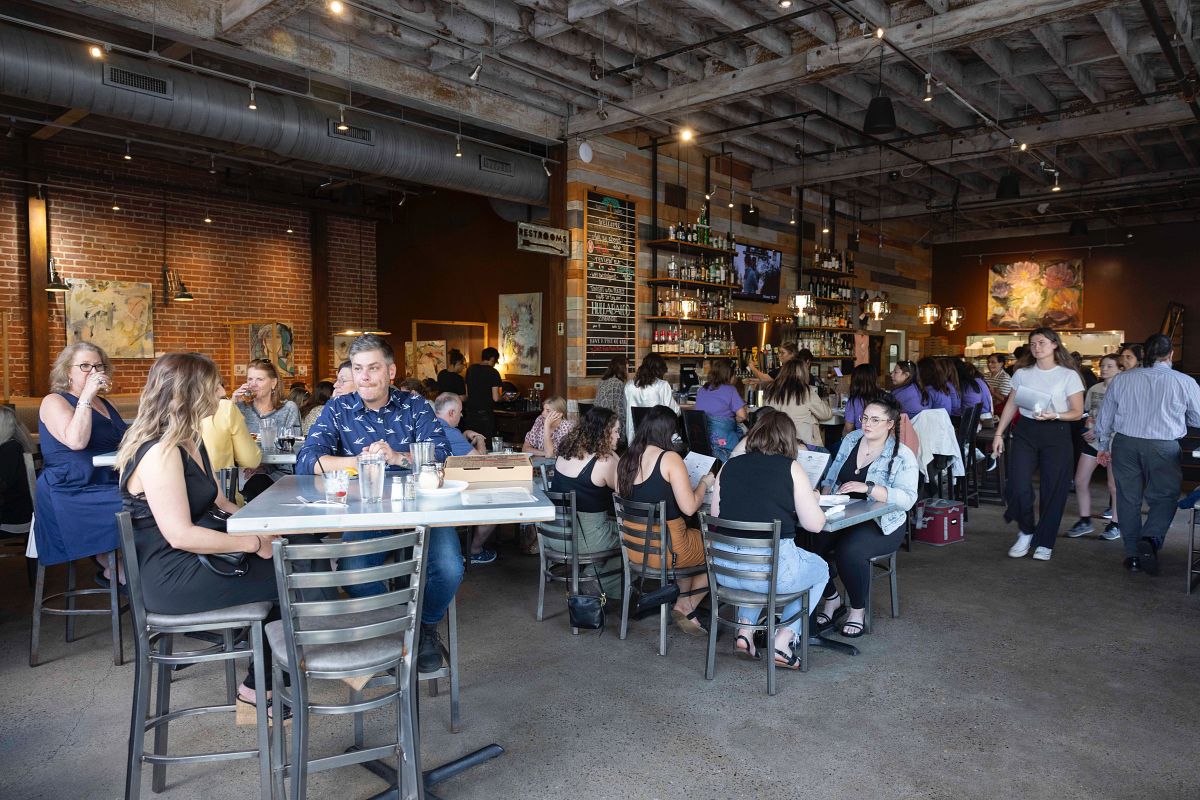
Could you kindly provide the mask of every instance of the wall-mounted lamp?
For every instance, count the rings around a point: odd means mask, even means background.
[[[163,290],[163,303],[166,304],[173,300],[179,302],[191,302],[195,299],[177,273],[164,264],[162,268]]]
[[[58,271],[55,258],[51,257],[48,263],[48,283],[45,291],[57,293],[62,293],[69,290],[69,286]]]

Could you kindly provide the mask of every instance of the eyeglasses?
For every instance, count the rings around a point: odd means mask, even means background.
[[[896,362],[896,365],[907,370],[911,370],[915,368],[914,362],[907,360],[901,360]]]
[[[107,372],[107,366],[102,363],[81,363],[74,366],[79,368],[85,374],[94,371]]]
[[[862,423],[878,424],[889,421],[890,417],[868,416],[863,416],[861,419]]]

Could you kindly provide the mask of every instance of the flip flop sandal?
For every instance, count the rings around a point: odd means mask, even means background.
[[[863,622],[848,621],[844,624],[840,632],[844,638],[858,638],[862,636],[866,630]],[[850,632],[846,632],[848,628],[854,629]]]
[[[745,635],[738,635],[735,640],[735,646],[734,651],[736,656],[752,660],[757,660],[759,656],[750,640]]]
[[[799,670],[801,665],[799,657],[795,653],[794,647],[789,646],[789,652],[785,653],[777,648],[774,651],[774,660],[777,667],[793,670]]]

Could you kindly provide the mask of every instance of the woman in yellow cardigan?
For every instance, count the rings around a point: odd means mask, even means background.
[[[254,469],[261,463],[262,452],[248,431],[244,417],[238,408],[229,399],[221,399],[214,415],[201,420],[202,440],[214,470],[238,467],[245,469]]]

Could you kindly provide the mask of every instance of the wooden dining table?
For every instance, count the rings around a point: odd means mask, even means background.
[[[227,530],[231,535],[336,533],[347,531],[536,522],[554,520],[555,507],[540,488],[532,481],[473,483],[463,492],[446,496],[419,496],[415,499],[390,500],[390,484],[385,486],[384,501],[367,503],[362,500],[358,481],[351,481],[345,504],[325,504],[322,477],[310,475],[289,475],[281,478],[228,519]],[[493,743],[435,768],[421,771],[418,752],[417,770],[422,773],[426,800],[436,800],[431,787],[470,768],[503,754],[503,747]],[[389,783],[389,788],[374,796],[372,800],[399,798],[398,779],[395,769],[385,762],[375,761],[362,765]],[[419,725],[419,715],[414,697],[414,724]],[[389,477],[407,472],[388,471]]]

